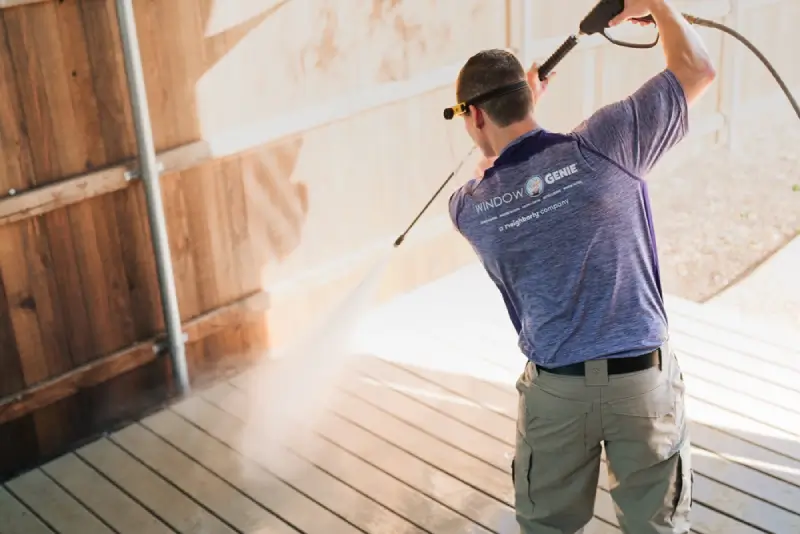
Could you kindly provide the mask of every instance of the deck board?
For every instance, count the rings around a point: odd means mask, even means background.
[[[230,526],[239,531],[259,533],[293,534],[297,531],[241,493],[230,484],[184,454],[141,425],[134,424],[112,435],[110,440],[172,484],[182,489],[188,495]]]
[[[368,452],[361,452],[363,456],[372,458],[388,472],[396,471],[398,478],[422,478],[408,482],[421,491],[428,491],[432,496],[441,492],[440,501],[494,532],[508,533],[514,529],[509,527],[515,520],[511,496],[492,496],[485,488],[487,480],[492,479],[501,487],[509,486],[509,476],[455,448],[451,447],[389,415],[384,413],[355,397],[343,394],[336,399],[333,408],[342,424],[336,437],[331,438],[355,451],[369,447]],[[619,533],[619,529],[596,517],[588,526],[587,533]],[[331,431],[324,423],[320,432],[329,437]]]
[[[487,532],[477,523],[464,523],[462,519],[453,523],[439,523],[441,519],[452,519],[452,513],[442,513],[453,509],[438,507],[438,509],[407,509],[406,513],[408,518],[414,518],[418,521],[434,519],[436,523],[419,526],[431,532],[468,532],[472,533]],[[203,394],[203,399],[226,411],[232,418],[246,411],[245,392],[237,388],[222,384]],[[513,513],[508,502],[496,512],[501,512],[489,521],[494,524],[494,532],[507,532],[515,527]],[[329,447],[321,447],[313,451],[318,460],[326,458],[330,465],[342,465],[341,456]],[[591,528],[600,531],[608,531],[611,525],[602,525],[600,521],[595,521]],[[375,440],[373,435],[373,443],[378,445],[377,455],[383,456],[383,447],[380,440]],[[447,445],[441,442],[435,442],[427,446],[446,449]],[[415,466],[404,463],[398,465],[405,473]],[[344,465],[347,478],[352,481],[352,474],[353,470]],[[320,426],[335,424],[330,417]],[[378,424],[381,429],[387,424],[385,418]],[[507,482],[510,478],[510,472],[501,476]],[[430,518],[431,513],[440,517]],[[358,428],[351,424],[349,428]],[[435,476],[436,471],[430,473]],[[303,440],[307,443],[312,440]],[[422,492],[418,485],[417,490]],[[426,483],[431,486],[431,481]]]
[[[327,532],[331,534],[355,534],[360,531],[332,512],[290,486],[259,465],[198,428],[172,411],[168,410],[142,420],[143,425],[238,489],[265,508],[271,511],[302,532]]]
[[[66,534],[110,534],[114,532],[76,499],[39,469],[35,469],[8,483],[7,488],[17,498],[33,510],[56,531]]]
[[[357,490],[397,513],[410,522],[429,532],[465,532],[473,523],[457,513],[377,468],[355,455],[315,435],[308,435],[297,441],[293,449],[310,462],[341,480],[345,480]],[[234,417],[238,414],[246,413],[245,394],[230,387],[216,387],[204,394],[203,398]],[[477,526],[471,530],[477,534],[485,534],[489,531]]]
[[[351,363],[351,375],[322,400],[328,410],[309,433],[289,447],[245,444],[242,438],[248,417],[253,417],[251,397],[260,384],[252,371],[219,383],[166,409],[0,486],[0,534],[34,534],[56,532],[184,533],[467,534],[517,534],[510,471],[518,399],[514,384],[523,364],[501,300],[479,269],[468,268],[384,305],[363,322],[360,359]],[[800,354],[790,342],[746,329],[747,320],[730,327],[717,315],[706,317],[698,306],[678,302],[671,321],[672,341],[686,379],[695,475],[693,532],[704,534],[800,533]],[[595,509],[587,534],[620,534],[603,461]]]
[[[51,534],[53,531],[25,506],[5,489],[0,486],[0,534]]]
[[[238,437],[242,430],[242,423],[231,415],[198,397],[193,397],[172,407],[174,411],[222,442],[247,455],[253,454],[252,459],[279,477],[292,483],[294,487],[344,518],[364,531],[377,534],[417,534],[423,531],[403,519],[392,511],[382,506],[338,479],[312,466],[297,466],[303,462],[292,453],[276,456],[268,454],[258,455],[249,450],[244,450]]]
[[[188,534],[232,534],[236,531],[225,524],[213,514],[188,497],[185,493],[166,481],[119,447],[105,438],[77,450],[78,455],[124,490],[178,532]]]
[[[515,521],[513,509],[506,504],[502,503],[471,487],[446,472],[443,465],[441,470],[387,441],[383,437],[371,433],[356,424],[340,416],[334,415],[323,422],[319,429],[320,435],[342,448],[351,452],[383,471],[485,528],[494,531],[501,530]]]
[[[679,331],[673,331],[680,351],[684,356],[682,360],[682,366],[685,359],[701,360],[727,371],[743,373],[747,376],[756,378],[769,384],[780,386],[785,390],[796,395],[800,394],[800,371],[785,367],[757,357],[753,355],[721,347],[714,342],[693,336],[687,335]],[[780,401],[776,396],[770,395],[765,399]]]
[[[69,454],[43,466],[42,470],[96,515],[104,520],[108,525],[121,534],[138,534],[142,532],[151,532],[155,534],[169,534],[174,531],[74,454]]]
[[[382,419],[373,424],[374,431],[381,435],[388,432],[386,427],[392,424],[392,419],[399,420],[407,425],[402,431],[407,432],[412,428],[433,438],[426,445],[428,449],[440,448],[445,455],[448,448],[459,451],[479,464],[483,464],[483,473],[476,477],[475,484],[482,488],[491,489],[494,496],[509,505],[513,505],[513,491],[510,468],[511,450],[501,442],[481,433],[458,421],[447,417],[390,389],[375,389],[375,384],[369,384],[363,388],[353,383],[347,385],[346,390],[365,403],[373,406],[383,412]],[[609,494],[602,490],[598,495],[595,513],[597,518],[610,524],[617,524]],[[353,418],[356,423],[362,422],[361,415],[364,411],[363,405]]]
[[[685,339],[713,340],[715,345],[723,351],[747,355],[785,369],[800,373],[800,350],[794,345],[772,338],[757,337],[731,326],[718,324],[706,318],[699,318],[690,315],[685,311],[677,311],[674,306],[670,309],[670,330]]]

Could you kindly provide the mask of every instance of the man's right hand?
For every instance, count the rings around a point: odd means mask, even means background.
[[[546,90],[549,83],[556,75],[555,71],[551,72],[545,80],[539,80],[539,65],[534,62],[528,71],[526,75],[527,80],[531,88],[533,97],[534,105],[538,102],[539,98],[543,95]]]
[[[628,19],[651,15],[657,25],[665,55],[667,68],[675,75],[683,88],[689,106],[702,95],[715,78],[715,69],[700,36],[679,10],[668,0],[625,0],[625,8],[612,22],[617,23]]]
[[[651,15],[651,11],[653,0],[625,0],[623,11],[609,22],[609,26],[613,27],[631,19],[639,19]],[[647,24],[636,21],[633,21],[642,24]]]

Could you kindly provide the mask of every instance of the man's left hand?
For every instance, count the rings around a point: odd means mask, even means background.
[[[480,161],[479,161],[475,170],[475,176],[478,180],[482,179],[486,170],[493,166],[494,162],[498,157],[487,157],[483,156]]]
[[[551,80],[555,77],[556,73],[555,71],[551,72],[545,80],[541,81],[538,76],[539,66],[535,61],[527,73],[527,80],[531,88],[533,95],[534,103],[538,101],[540,97],[544,94]]]

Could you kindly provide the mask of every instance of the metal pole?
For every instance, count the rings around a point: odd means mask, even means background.
[[[149,112],[132,0],[116,0],[116,8],[122,44],[137,142],[141,177],[144,187],[149,221],[156,264],[163,311],[174,376],[179,394],[183,395],[189,391],[189,381],[185,353],[184,338],[181,326],[181,321],[160,186],[160,171],[157,163]]]

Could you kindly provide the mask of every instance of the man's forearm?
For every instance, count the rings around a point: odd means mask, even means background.
[[[673,6],[669,0],[651,0],[651,13],[659,29],[666,59],[667,68],[673,72],[683,86],[687,99],[690,103],[698,98],[712,82],[715,76],[715,70],[707,50],[699,35],[691,25],[682,15],[678,9]]]

